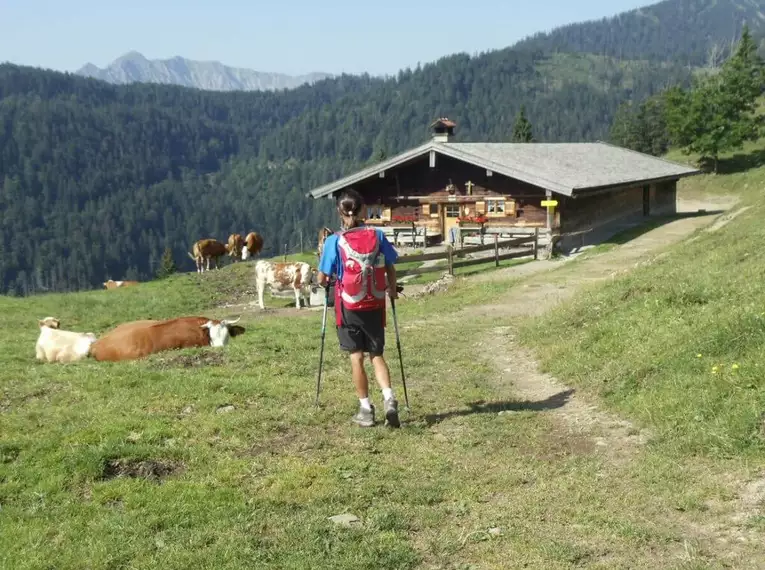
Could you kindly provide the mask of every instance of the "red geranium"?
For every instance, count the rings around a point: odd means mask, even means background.
[[[480,223],[482,224],[487,222],[488,218],[483,215],[479,215],[475,216],[468,216],[458,217],[457,220],[460,223],[464,222],[475,223]]]

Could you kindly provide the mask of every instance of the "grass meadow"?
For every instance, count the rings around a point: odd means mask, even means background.
[[[387,356],[404,423],[400,430],[358,428],[349,421],[358,404],[329,318],[320,409],[313,408],[319,352],[321,311],[307,310],[298,315],[250,309],[241,316],[246,332],[223,349],[193,349],[158,354],[137,362],[42,364],[33,360],[38,318],[58,316],[64,329],[101,333],[126,320],[194,315],[235,318],[237,311],[217,307],[246,290],[255,301],[250,262],[204,274],[183,274],[131,288],[0,300],[0,569],[347,569],[654,568],[756,568],[763,563],[763,549],[734,533],[765,530],[763,505],[752,501],[739,523],[729,521],[736,489],[729,479],[764,464],[759,415],[765,403],[762,356],[765,348],[765,230],[758,168],[749,174],[748,211],[717,232],[701,234],[649,265],[584,292],[541,319],[515,323],[482,311],[469,318],[449,317],[469,306],[496,302],[524,281],[458,281],[446,294],[398,303],[411,413],[405,412],[392,324],[389,319]],[[604,406],[659,434],[627,461],[611,461],[589,436],[563,429],[548,409],[514,397],[512,386],[499,382],[486,332],[499,325],[520,329],[522,341],[537,353],[545,368]],[[732,190],[748,182],[734,173],[687,182]],[[346,528],[327,518],[348,512],[360,519]],[[266,297],[266,307],[290,307],[291,300]],[[372,401],[380,407],[381,396],[372,379]]]

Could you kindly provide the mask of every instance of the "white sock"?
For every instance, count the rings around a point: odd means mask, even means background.
[[[393,398],[393,392],[392,388],[383,388],[382,391],[383,396],[384,400],[387,400]]]
[[[371,410],[371,404],[369,399],[368,397],[366,398],[360,398],[360,406],[363,408],[367,410]]]

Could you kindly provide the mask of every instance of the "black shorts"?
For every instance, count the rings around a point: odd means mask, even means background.
[[[337,327],[337,334],[341,350],[348,352],[355,352],[359,351],[366,352],[372,355],[382,355],[384,351],[385,339],[385,330],[384,326],[385,308],[366,311],[350,311],[342,307],[343,324]]]

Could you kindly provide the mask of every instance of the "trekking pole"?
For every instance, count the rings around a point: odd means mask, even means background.
[[[319,400],[320,386],[323,363],[323,358],[325,339],[328,305],[330,288],[328,283],[325,289],[325,294],[323,314],[322,323],[320,356],[317,382],[315,404],[318,409],[319,406]]]
[[[407,411],[411,411],[410,409],[407,392],[401,347],[395,304],[395,299],[391,298],[391,305],[394,322],[395,333],[400,365],[402,382],[404,392],[406,407]],[[397,293],[403,292],[403,286],[397,285]]]

